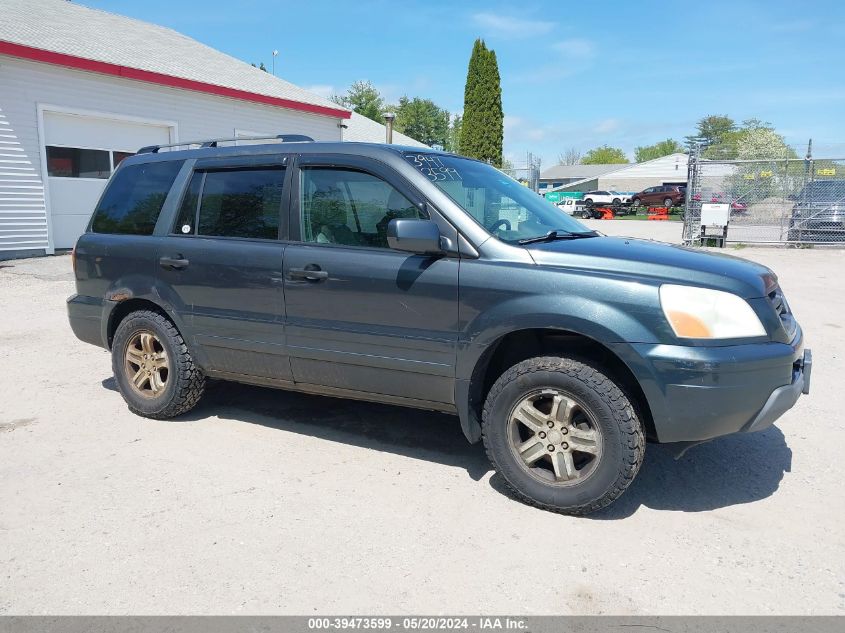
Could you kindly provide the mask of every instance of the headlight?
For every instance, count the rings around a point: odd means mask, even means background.
[[[669,284],[661,286],[659,291],[662,310],[676,335],[681,338],[698,338],[721,339],[750,337],[767,335],[764,327],[748,303],[739,296],[726,292],[702,288]]]

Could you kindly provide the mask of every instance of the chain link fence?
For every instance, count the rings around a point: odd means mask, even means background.
[[[539,182],[541,163],[540,158],[528,152],[525,162],[510,163],[501,169],[501,171],[536,192],[539,192]]]
[[[685,244],[699,243],[701,227],[701,205],[707,203],[727,203],[731,209],[728,242],[783,244],[845,244],[845,159],[833,159],[709,160],[700,158],[696,151],[690,155],[683,233]]]

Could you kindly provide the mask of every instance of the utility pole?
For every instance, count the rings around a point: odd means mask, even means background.
[[[272,73],[275,77],[275,66],[276,58],[278,55],[278,50],[273,49],[272,54]]]

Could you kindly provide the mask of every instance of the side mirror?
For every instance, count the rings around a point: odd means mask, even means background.
[[[418,254],[442,254],[440,230],[434,222],[429,220],[403,219],[391,219],[387,228],[387,239],[390,249]]]

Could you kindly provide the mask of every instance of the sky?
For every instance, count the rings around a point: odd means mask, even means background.
[[[555,165],[558,155],[571,148],[584,152],[603,143],[622,148],[633,159],[634,148],[671,137],[679,140],[694,132],[696,120],[710,114],[726,114],[738,121],[754,117],[771,123],[802,154],[811,136],[817,151],[845,155],[845,1],[833,0],[710,1],[677,2],[642,0],[485,2],[357,0],[353,2],[329,0],[227,0],[81,0],[82,4],[168,26],[235,57],[271,67],[273,49],[277,50],[276,75],[325,96],[341,93],[355,80],[369,80],[394,104],[402,95],[426,97],[453,113],[461,112],[468,60],[474,40],[480,36],[498,54],[505,116],[505,155],[518,166],[529,151],[541,157],[543,166]]]

